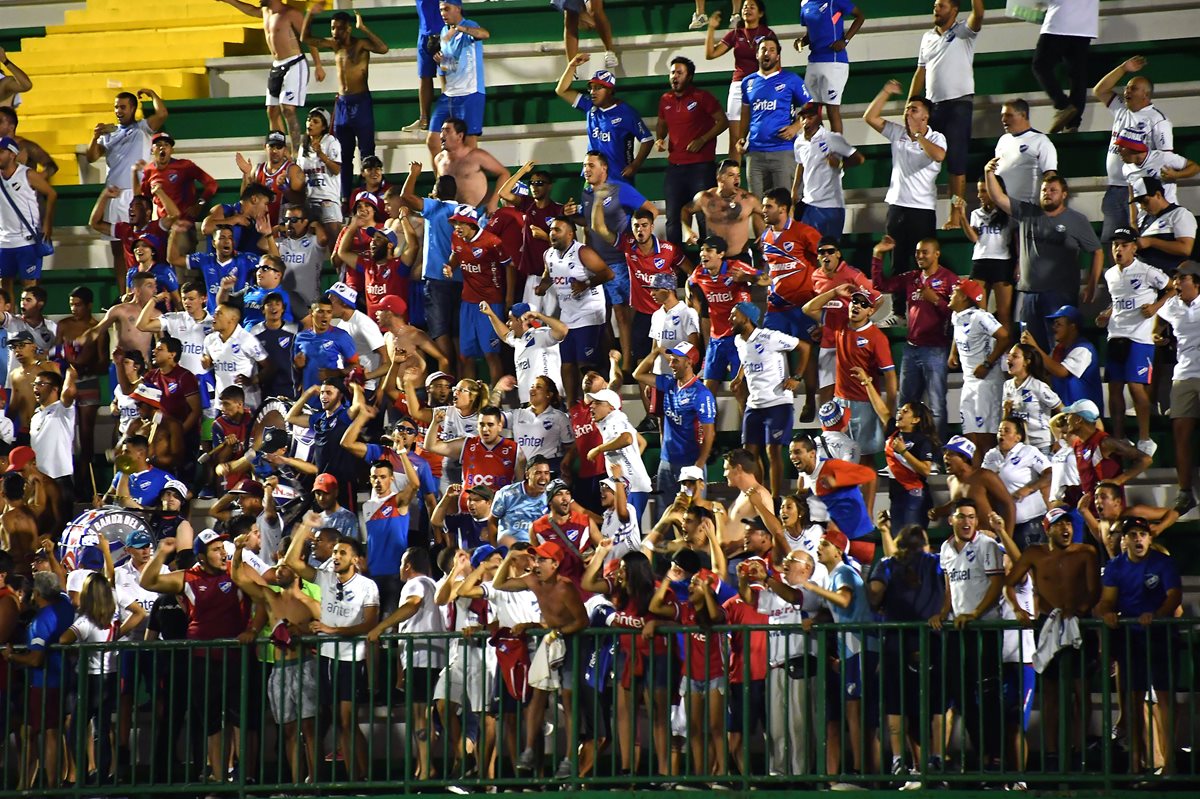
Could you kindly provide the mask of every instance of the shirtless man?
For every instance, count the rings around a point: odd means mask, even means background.
[[[570,672],[574,665],[573,640],[568,638],[588,627],[588,616],[575,583],[557,573],[568,554],[558,542],[548,542],[527,550],[534,558],[533,570],[523,575],[510,575],[513,564],[520,554],[512,549],[497,570],[492,587],[496,590],[512,592],[531,590],[537,598],[542,618],[541,626],[550,629],[551,633],[543,637],[540,646],[545,647],[561,637],[568,646],[562,664],[562,702],[567,721],[567,741],[573,741],[571,705],[575,676]],[[531,705],[528,729],[541,732],[549,692],[535,689]],[[518,769],[531,768],[533,764],[533,747],[528,745],[520,757]],[[569,755],[563,762],[569,770],[570,762]],[[565,768],[560,762],[559,773]]]
[[[59,168],[57,164],[42,146],[33,141],[16,135],[19,119],[17,112],[10,105],[0,104],[0,138],[10,137],[17,141],[20,151],[17,158],[17,162],[39,171],[46,180],[50,181]],[[6,85],[0,82],[0,87]]]
[[[293,668],[274,668],[268,684],[268,694],[276,721],[282,726],[287,756],[294,783],[301,784],[307,775],[315,774],[317,697],[315,692],[318,681],[316,658],[306,657]],[[231,576],[239,588],[255,603],[266,608],[271,631],[282,623],[293,637],[307,634],[312,622],[320,617],[320,603],[303,591],[304,583],[287,565],[280,563],[274,568],[276,590],[250,578],[242,568],[244,552],[251,534],[244,534],[234,539],[235,551]],[[276,664],[299,661],[304,648],[297,646],[282,647],[274,635]],[[301,767],[298,732],[303,737],[305,748],[304,755],[307,771]]]
[[[308,35],[312,15],[320,3],[312,5],[305,17],[305,43],[316,48],[325,47],[334,50],[338,81],[338,93],[334,107],[333,132],[341,146],[342,159],[341,178],[343,198],[348,198],[353,188],[354,172],[353,167],[355,140],[363,157],[375,155],[375,126],[372,102],[368,84],[370,54],[385,55],[389,50],[388,45],[367,28],[360,13],[355,12],[353,18],[354,28],[361,32],[366,38],[355,38],[351,32],[351,15],[343,10],[335,13],[330,23],[331,39],[317,39]]]
[[[740,167],[736,161],[726,160],[719,165],[717,173],[717,186],[697,193],[691,202],[685,205],[680,213],[685,245],[695,246],[700,238],[692,226],[695,215],[699,213],[703,215],[707,234],[721,236],[728,244],[727,257],[749,263],[751,259],[749,251],[750,241],[757,241],[765,228],[760,199],[744,189],[740,187]]]
[[[1087,617],[1100,595],[1099,567],[1095,548],[1088,545],[1072,543],[1074,529],[1070,513],[1057,507],[1045,516],[1048,527],[1047,544],[1034,544],[1024,550],[1006,578],[1006,585],[1010,590],[1023,581],[1026,574],[1032,572],[1039,609],[1047,611],[1058,610],[1062,618]],[[1043,738],[1048,752],[1058,752],[1059,682],[1068,679],[1066,695],[1070,703],[1072,687],[1082,707],[1069,713],[1068,719],[1090,718],[1089,693],[1084,688],[1084,672],[1080,666],[1081,651],[1068,646],[1060,650],[1042,670],[1044,706],[1042,716],[1046,731]],[[1035,621],[1017,603],[1012,604],[1018,620],[1028,626]],[[1070,730],[1067,735],[1067,742],[1078,740],[1077,730]]]
[[[89,328],[80,336],[73,341],[77,347],[89,346],[112,327],[116,326],[117,349],[123,352],[140,352],[148,362],[152,335],[139,330],[136,323],[143,308],[155,296],[156,286],[156,277],[150,273],[136,273],[133,278],[132,290],[122,298],[122,302],[116,304],[109,308],[97,324]]]
[[[301,48],[301,37],[307,18],[298,10],[290,8],[281,0],[260,0],[257,6],[238,0],[220,0],[249,16],[262,19],[266,39],[274,59],[267,83],[266,104],[270,130],[285,130],[290,136],[293,152],[298,150],[303,129],[297,119],[296,108],[305,105],[308,80],[307,63]],[[325,76],[317,48],[310,45],[315,67],[315,78],[321,83]],[[316,3],[315,12],[323,9],[323,3]]]
[[[3,512],[0,516],[0,547],[11,555],[16,565],[17,571],[23,574],[29,575],[35,548],[34,544],[38,539],[38,520],[26,505],[25,498],[27,483],[24,477],[16,473],[4,474],[2,486]]]
[[[26,330],[22,330],[9,337],[7,344],[16,363],[11,366],[9,374],[10,392],[8,403],[8,415],[14,423],[18,438],[28,435],[30,422],[37,404],[33,394],[32,384],[38,373],[43,370],[60,371],[57,364],[45,359],[45,354],[39,348],[32,335]]]
[[[1144,519],[1149,523],[1150,532],[1156,537],[1177,521],[1180,514],[1173,508],[1164,508],[1141,504],[1127,505],[1123,486],[1111,481],[1105,481],[1098,484],[1092,495],[1086,495],[1078,502],[1078,508],[1088,529],[1105,554],[1100,562],[1105,563],[1121,554],[1120,543],[1122,532],[1122,520],[1133,517]]]
[[[510,173],[492,154],[482,148],[468,146],[467,141],[467,125],[462,119],[450,118],[442,125],[440,135],[442,149],[434,158],[435,173],[438,177],[449,175],[455,178],[457,185],[456,201],[480,208],[486,203],[489,215],[497,210],[498,196],[496,189],[508,180]],[[488,190],[488,175],[494,177],[494,189]]]
[[[450,361],[423,330],[406,323],[403,316],[392,311],[387,307],[394,303],[386,302],[375,312],[375,319],[380,329],[384,334],[385,348],[391,359],[392,366],[384,381],[390,393],[400,392],[404,387],[396,381],[402,376],[410,376],[419,384],[429,371],[427,358],[435,358],[437,366],[434,371],[450,373]]]
[[[757,495],[761,503],[768,507],[774,507],[774,499],[768,489],[760,483],[758,477],[759,459],[744,449],[737,449],[724,454],[724,474],[727,484],[738,492],[725,517],[717,516],[718,528],[721,532],[721,544],[726,555],[731,559],[730,566],[736,566],[732,559],[745,557],[747,548],[746,528],[741,521],[754,518],[760,515],[751,499],[751,495]],[[719,513],[720,505],[713,502],[712,510]]]
[[[976,502],[977,516],[988,519],[993,511],[1002,518],[1007,532],[1011,536],[1015,522],[1015,503],[997,473],[973,466],[975,444],[962,436],[953,436],[943,447],[943,458],[949,476],[955,478],[949,482],[951,500],[930,510],[928,515],[932,521],[947,517],[953,510],[955,501],[964,498],[968,498]]]
[[[90,345],[79,347],[74,343],[99,322],[92,314],[94,294],[86,285],[72,290],[69,296],[70,315],[58,321],[55,345],[60,346],[67,362],[75,366],[78,377],[76,403],[80,445],[80,465],[91,465],[94,452],[94,434],[100,403],[100,376],[106,372],[109,360],[108,335],[103,331]],[[76,477],[77,490],[86,484],[87,476],[79,473]],[[81,489],[76,496],[85,496]]]
[[[60,518],[61,491],[57,483],[47,475],[39,470],[35,452],[29,446],[17,446],[8,456],[8,471],[18,473],[25,479],[24,505],[37,521],[37,529],[45,533],[61,531],[63,522]]]
[[[125,439],[137,435],[146,437],[149,443],[149,462],[156,467],[174,473],[181,467],[185,459],[185,434],[180,420],[162,412],[161,391],[153,386],[139,385],[133,391],[131,395],[136,401],[137,415],[130,422],[126,430]]]

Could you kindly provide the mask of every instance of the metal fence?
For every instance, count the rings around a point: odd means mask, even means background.
[[[9,667],[0,698],[4,724],[0,796],[162,795],[166,790],[213,794],[302,794],[362,790],[504,791],[538,785],[583,789],[667,787],[789,789],[829,786],[1097,788],[1197,786],[1197,625],[1192,618],[1141,624],[1122,621],[1116,630],[1084,619],[1080,648],[1064,650],[1036,679],[1032,675],[1033,637],[1013,622],[976,622],[964,631],[904,623],[722,626],[707,629],[660,625],[651,640],[633,629],[591,628],[567,641],[556,690],[523,689],[542,630],[527,638],[456,633],[385,636],[358,660],[333,660],[317,649],[337,639],[348,657],[356,653],[349,639],[303,638],[289,651],[264,642],[241,647],[236,641],[127,642],[51,648],[62,657],[56,671]],[[731,660],[741,674],[724,673]],[[534,664],[534,681],[547,679]]]

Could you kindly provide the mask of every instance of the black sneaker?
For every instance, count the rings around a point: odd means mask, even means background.
[[[637,431],[643,433],[658,433],[659,429],[656,418],[651,415],[647,415],[643,420],[636,428]]]
[[[1191,490],[1179,490],[1173,509],[1181,516],[1186,514],[1197,506],[1197,502]]]

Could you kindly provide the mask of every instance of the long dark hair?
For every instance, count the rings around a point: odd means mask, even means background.
[[[915,431],[924,435],[929,438],[935,451],[940,446],[935,421],[931,410],[924,402],[913,400],[907,403],[912,409],[917,419],[917,425]]]
[[[650,561],[642,551],[633,551],[622,556],[622,562],[625,568],[625,577],[623,591],[626,600],[632,602],[639,616],[649,616],[649,604],[656,588],[654,575]]]
[[[1027,372],[1029,377],[1045,382],[1045,371],[1044,362],[1041,355],[1032,345],[1023,343],[1016,343],[1013,348],[1019,349],[1026,361],[1027,365]]]
[[[897,551],[895,559],[899,567],[897,575],[907,586],[916,586],[921,582],[921,576],[918,567],[919,556],[923,553],[928,543],[927,533],[923,527],[917,524],[907,524],[895,536]]]
[[[748,0],[758,7],[760,14],[760,18],[759,27],[768,27],[767,10],[763,0]],[[736,27],[743,30],[746,26],[745,19],[740,19]],[[740,6],[739,8],[739,18],[740,16]]]

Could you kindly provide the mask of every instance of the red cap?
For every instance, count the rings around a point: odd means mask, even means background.
[[[30,446],[18,446],[11,450],[8,457],[9,463],[7,471],[10,472],[19,471],[36,458],[36,453]]]
[[[387,295],[380,300],[375,306],[377,310],[383,309],[388,311],[394,315],[404,317],[407,312],[407,304],[405,300],[398,296],[394,295]]]
[[[841,531],[836,529],[827,529],[822,535],[822,539],[827,541],[844,554],[847,553],[849,546],[849,541],[845,534]]]
[[[551,541],[536,546],[530,547],[529,551],[539,558],[546,558],[551,559],[561,565],[566,555],[565,551],[559,543]]]
[[[328,493],[336,493],[338,490],[338,481],[333,475],[326,473],[322,473],[315,478],[313,486],[313,491],[322,491]]]
[[[957,286],[967,298],[978,304],[982,303],[984,299],[984,286],[978,281],[967,278],[959,281]]]

